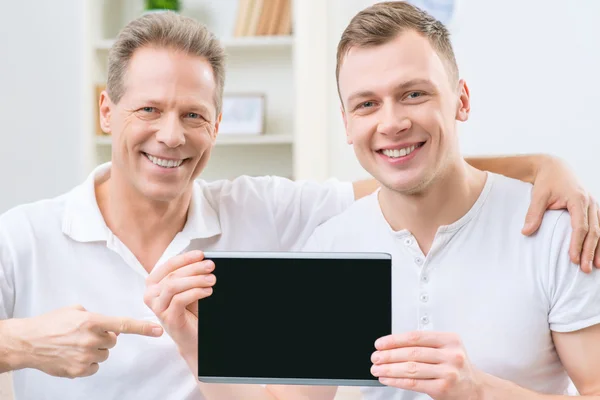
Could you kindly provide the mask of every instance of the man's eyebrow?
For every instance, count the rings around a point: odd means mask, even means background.
[[[191,112],[193,112],[204,113],[209,114],[210,112],[209,108],[203,104],[192,104],[187,107]]]
[[[374,95],[374,92],[366,90],[367,91],[361,91],[354,93],[348,97],[347,101],[348,103],[352,103],[355,99],[364,98],[370,97]]]
[[[151,106],[161,106],[164,104],[160,101],[155,99],[139,97],[140,98],[137,98],[133,101],[137,104],[145,104]]]
[[[423,78],[417,78],[403,82],[397,86],[396,86],[395,90],[404,90],[414,86],[421,85],[430,85],[431,87],[432,83],[431,80]]]
[[[412,79],[401,83],[394,88],[395,91],[401,91],[417,85],[432,85],[432,83],[429,79],[418,78]],[[365,90],[351,94],[348,98],[347,102],[350,103],[354,100],[361,98],[369,97],[374,96],[375,93],[373,91]]]
[[[196,102],[191,102],[186,104],[185,103],[181,106],[188,112],[194,112],[202,114],[206,114],[211,115],[210,108],[204,104]],[[138,98],[137,103],[155,107],[159,107],[159,108],[164,106],[164,102],[156,99],[150,98]]]

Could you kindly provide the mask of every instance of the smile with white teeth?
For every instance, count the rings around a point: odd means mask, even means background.
[[[144,153],[149,160],[156,165],[166,168],[174,168],[178,167],[182,164],[184,160],[183,159],[177,160],[167,160],[155,157],[146,153]]]
[[[405,148],[397,149],[385,149],[381,150],[382,154],[383,154],[391,158],[397,158],[406,156],[412,153],[415,149],[419,148],[423,144],[417,144]]]

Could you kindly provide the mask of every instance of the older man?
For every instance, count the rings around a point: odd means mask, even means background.
[[[214,36],[196,21],[170,13],[142,16],[124,28],[110,52],[107,90],[100,99],[102,129],[113,134],[112,162],[98,167],[85,182],[62,196],[14,208],[0,217],[0,372],[13,369],[16,399],[68,398],[103,399],[143,398],[154,399],[190,399],[205,396],[249,398],[252,391],[263,393],[262,387],[199,386],[186,361],[193,364],[197,320],[193,307],[197,299],[210,295],[214,277],[211,273],[213,266],[194,250],[299,250],[317,226],[339,213],[375,188],[374,183],[297,183],[278,177],[244,178],[209,183],[197,180],[209,159],[218,132],[225,70],[223,50]],[[488,167],[522,179],[533,179],[540,195],[531,203],[537,212],[533,225],[541,223],[541,211],[550,206],[549,199],[563,199],[576,205],[571,208],[574,214],[587,215],[588,202],[579,202],[581,191],[570,172],[558,161],[544,156],[515,158],[507,169],[500,166],[507,160],[488,160]],[[574,258],[587,248],[587,261],[598,244],[598,237],[584,234],[574,238]],[[597,226],[596,202],[591,202],[592,213],[577,224]],[[486,160],[469,160],[485,165]],[[71,381],[60,377],[81,377]]]

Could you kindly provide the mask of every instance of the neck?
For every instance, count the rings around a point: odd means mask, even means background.
[[[383,214],[390,225],[395,231],[406,230],[411,232],[419,244],[424,254],[428,253],[437,231],[440,226],[449,225],[458,220],[466,214],[477,200],[485,184],[485,172],[477,170],[461,160],[434,179],[422,192],[408,194],[397,192],[385,187],[380,190],[379,199]]]
[[[119,174],[118,170],[111,166],[111,173],[109,178],[96,187],[96,196],[100,210],[108,227],[128,248],[149,273],[173,239],[177,233],[181,231],[185,225],[191,200],[191,189],[178,198],[171,201],[153,201],[146,198],[127,182],[124,177]]]

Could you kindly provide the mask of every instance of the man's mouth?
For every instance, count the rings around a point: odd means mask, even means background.
[[[386,149],[378,150],[378,152],[388,157],[393,158],[398,158],[407,156],[417,149],[423,146],[426,142],[421,142],[407,147],[391,149]]]
[[[165,159],[154,156],[147,153],[143,153],[152,163],[158,166],[165,168],[176,168],[182,165],[187,159]]]

